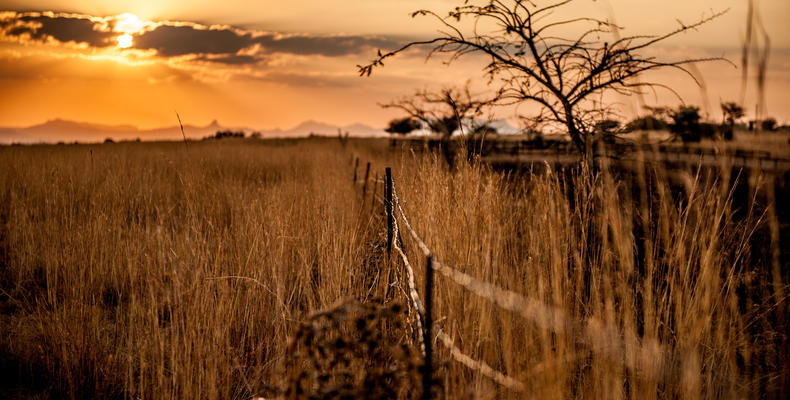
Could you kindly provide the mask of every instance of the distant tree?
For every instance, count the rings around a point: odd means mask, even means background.
[[[620,128],[620,122],[616,120],[612,119],[605,119],[595,123],[594,127],[595,135],[605,142],[608,143],[613,143]]]
[[[237,131],[225,130],[223,131],[217,131],[213,137],[209,137],[212,139],[237,138],[244,138],[246,134],[242,131]]]
[[[110,144],[111,143],[115,143],[113,139],[108,137],[104,141],[104,143]]]
[[[721,103],[721,107],[724,119],[724,140],[732,140],[734,135],[735,122],[744,116],[744,108],[738,104],[734,102],[725,102]]]
[[[761,121],[761,129],[765,131],[776,131],[777,129],[777,122],[775,118],[770,117]]]
[[[482,54],[489,59],[484,71],[491,83],[499,85],[496,91],[499,104],[535,103],[541,108],[537,118],[564,126],[574,144],[587,160],[591,158],[595,122],[606,108],[598,100],[603,93],[612,92],[628,95],[642,92],[646,89],[665,86],[638,78],[650,71],[669,68],[683,71],[696,80],[684,66],[695,62],[715,60],[720,58],[689,58],[671,61],[660,60],[651,55],[641,55],[646,49],[677,35],[697,28],[722,14],[716,13],[691,24],[682,24],[676,29],[660,36],[629,36],[606,41],[601,38],[614,33],[615,38],[620,28],[608,21],[586,16],[564,19],[553,18],[563,13],[554,11],[570,4],[572,0],[557,1],[541,6],[526,0],[491,0],[476,5],[467,0],[443,17],[431,10],[418,10],[411,15],[434,17],[441,28],[439,36],[432,39],[411,42],[393,51],[378,54],[368,65],[358,65],[360,75],[369,76],[375,67],[382,66],[385,59],[415,46],[430,46],[429,57],[439,53],[448,55],[448,63],[468,54]],[[561,30],[581,33],[574,37],[561,37]],[[483,32],[483,27],[491,27],[491,31]],[[572,24],[580,29],[571,29]]]
[[[699,142],[702,136],[701,133],[699,107],[682,105],[670,115],[673,121],[670,127],[671,132],[681,139],[684,142]]]
[[[261,132],[257,131],[255,131],[250,134],[250,138],[255,139],[261,139],[262,135]]]
[[[726,124],[733,126],[737,120],[744,116],[744,108],[738,104],[734,102],[725,102],[721,103],[721,107],[724,118]]]
[[[461,125],[462,121],[469,121],[473,122],[484,114],[485,109],[491,105],[492,99],[482,98],[471,93],[469,80],[463,87],[445,87],[436,92],[425,90],[417,90],[413,96],[403,97],[394,101],[380,105],[385,108],[396,108],[402,110],[410,117],[420,121],[432,131],[445,137],[450,137]],[[472,130],[476,129],[473,125]]]
[[[411,117],[404,117],[391,120],[388,125],[385,131],[391,134],[397,134],[404,135],[410,133],[415,130],[419,129],[421,125],[419,121]]]
[[[658,118],[652,115],[648,115],[646,116],[638,117],[628,122],[624,128],[625,132],[630,132],[640,130],[664,130],[669,128],[669,124],[663,119]]]

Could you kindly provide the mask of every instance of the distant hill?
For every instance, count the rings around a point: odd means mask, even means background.
[[[145,141],[175,141],[182,140],[181,128],[177,125],[152,129],[140,129],[131,125],[106,125],[55,119],[41,124],[20,128],[8,128],[0,127],[0,144],[23,143],[52,143],[63,142],[70,143],[76,141],[84,143],[101,142],[108,138],[118,141],[139,139]],[[288,130],[278,129],[260,130],[247,127],[224,126],[215,120],[206,126],[184,125],[184,133],[188,139],[199,140],[213,135],[218,131],[242,131],[249,135],[254,132],[259,132],[263,138],[304,137],[312,135],[336,137],[339,131],[355,137],[376,137],[389,136],[383,130],[359,123],[343,126],[339,126],[311,120],[303,122]],[[501,134],[521,133],[513,127],[505,120],[498,120],[487,123]],[[431,133],[421,129],[412,134],[416,135]]]
[[[337,136],[339,129],[344,135],[347,131],[350,136],[377,136],[388,135],[381,129],[377,129],[360,123],[344,126],[338,126],[310,120],[302,123],[286,131],[279,131],[284,136],[306,136],[310,134],[324,136]],[[273,136],[276,132],[270,132]]]
[[[106,125],[71,121],[59,119],[54,119],[41,124],[20,128],[0,127],[0,144],[23,143],[27,144],[34,143],[81,142],[101,142],[108,138],[118,141],[139,139],[145,141],[182,140],[181,128],[177,125],[152,129],[140,129],[131,125]],[[228,130],[236,132],[243,131],[248,135],[254,132],[260,132],[263,137],[298,137],[307,136],[311,134],[325,136],[336,136],[339,128],[343,133],[348,132],[352,136],[381,136],[386,134],[383,130],[374,128],[361,124],[355,124],[341,127],[314,121],[306,121],[288,130],[277,129],[261,130],[245,127],[223,126],[216,120],[205,126],[184,125],[184,133],[187,138],[199,140],[209,136],[213,136],[217,131]]]

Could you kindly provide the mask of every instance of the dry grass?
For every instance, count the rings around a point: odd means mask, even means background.
[[[410,360],[418,335],[393,317],[392,303],[405,304],[402,269],[382,253],[383,221],[351,181],[350,152],[335,143],[303,141],[293,146],[227,141],[195,144],[130,144],[0,149],[0,267],[3,335],[0,344],[3,371],[22,380],[5,396],[164,398],[242,398],[283,395],[298,398],[294,391],[280,391],[289,381],[312,382],[304,388],[328,396],[320,386],[322,377],[337,387],[375,375],[388,382],[413,375],[414,365],[402,360],[402,372],[386,369],[397,353]],[[464,352],[523,382],[529,393],[512,393],[450,359],[447,351],[437,344],[438,378],[445,398],[700,398],[778,396],[788,381],[786,310],[786,268],[777,274],[752,250],[755,229],[763,229],[776,214],[747,209],[735,213],[726,178],[681,173],[677,183],[662,171],[642,171],[632,179],[558,171],[515,178],[463,163],[452,171],[435,158],[396,154],[352,143],[377,172],[392,164],[401,201],[412,223],[441,261],[478,278],[547,304],[578,323],[562,333],[547,331],[437,276],[434,319]],[[336,313],[309,315],[347,297],[357,298],[371,323],[357,332]],[[613,342],[605,333],[585,340],[587,322],[597,321],[639,340],[627,341],[619,353],[594,351]],[[291,371],[343,359],[352,374],[347,380],[325,370],[295,378]],[[289,337],[308,328],[325,336],[321,357],[311,356],[306,343]],[[405,248],[416,264],[418,282],[422,282],[424,263],[404,233]],[[387,362],[345,360],[350,353],[362,359],[366,354],[387,354]],[[340,338],[346,350],[358,342],[370,347],[327,355]],[[342,336],[316,328],[318,319],[346,333]],[[397,395],[413,397],[420,384],[415,382]],[[375,343],[401,346],[399,352],[379,350]],[[373,297],[384,300],[381,306],[368,305]]]
[[[445,318],[444,329],[452,333],[465,351],[523,382],[536,398],[598,397],[603,398],[688,398],[751,397],[780,390],[788,382],[786,326],[780,322],[788,307],[781,290],[770,291],[772,281],[782,286],[781,277],[770,277],[771,265],[751,265],[750,238],[761,216],[749,211],[734,219],[732,199],[726,178],[680,173],[685,188],[674,196],[663,171],[645,171],[633,181],[622,181],[604,173],[591,182],[587,174],[532,176],[528,184],[514,183],[499,175],[464,166],[450,173],[426,162],[411,172],[402,172],[401,197],[413,223],[435,253],[448,264],[474,276],[542,302],[579,321],[598,321],[619,331],[625,345],[621,359],[595,349],[616,343],[605,335],[585,341],[585,324],[558,335],[498,309],[446,280],[439,282],[437,318]],[[478,393],[496,390],[485,378],[471,376],[457,364],[449,372],[449,386],[468,387],[470,380]],[[628,343],[629,333],[637,333],[639,343]]]
[[[5,312],[2,350],[4,358],[18,360],[19,375],[33,374],[31,386],[58,397],[245,398],[266,392],[265,385],[278,385],[274,375],[290,333],[303,316],[344,296],[358,295],[366,222],[361,219],[345,156],[336,157],[337,150],[319,145],[268,147],[235,142],[194,144],[186,152],[182,143],[164,144],[14,148],[2,148],[2,284]]]

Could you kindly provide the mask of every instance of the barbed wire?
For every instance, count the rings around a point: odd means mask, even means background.
[[[463,353],[454,343],[453,339],[446,334],[438,324],[433,324],[432,327],[441,343],[449,350],[451,355],[455,360],[469,368],[477,371],[483,375],[512,390],[523,391],[523,384],[516,380],[494,369],[483,361],[476,360]],[[393,218],[393,247],[399,255],[407,272],[407,280],[409,288],[409,295],[418,315],[416,319],[418,327],[422,332],[423,326],[422,317],[426,314],[419,297],[414,278],[415,274],[408,258],[399,243],[399,227],[397,218]],[[425,355],[425,343],[421,341],[421,350]],[[394,185],[393,187],[393,199],[394,197]]]
[[[657,340],[641,340],[635,333],[628,331],[622,332],[593,317],[589,318],[584,321],[577,321],[564,311],[482,280],[449,266],[433,256],[432,268],[465,289],[489,301],[503,309],[514,313],[531,322],[540,328],[559,334],[581,333],[574,341],[589,348],[595,353],[620,363],[629,369],[634,370],[645,363],[665,365],[667,359],[662,345]],[[398,220],[398,214],[408,233],[425,257],[432,256],[432,251],[412,226],[401,203],[393,180],[392,185],[392,207],[398,211],[392,213],[393,225],[393,247],[401,259],[407,272],[408,298],[417,315],[415,319],[419,332],[423,331],[425,311],[416,287],[414,270],[400,242],[400,226]],[[454,360],[512,390],[523,391],[524,387],[521,382],[494,369],[483,361],[476,360],[462,352],[454,343],[453,339],[442,330],[437,324],[433,324],[437,339],[448,349]],[[425,355],[425,343],[420,341],[421,352]],[[375,199],[386,206],[386,199]],[[628,356],[628,349],[635,352]]]
[[[549,306],[537,300],[527,298],[522,295],[477,278],[446,265],[434,256],[432,265],[434,269],[460,286],[504,309],[518,315],[543,329],[559,334],[566,334],[570,332],[581,332],[581,336],[576,339],[578,343],[589,347],[593,352],[619,362],[629,369],[634,370],[642,363],[649,362],[653,364],[663,365],[666,360],[664,347],[655,340],[650,340],[645,343],[633,332],[620,330],[609,326],[599,319],[592,317],[583,322],[578,322],[561,309]],[[392,200],[400,215],[409,234],[426,257],[434,254],[412,227],[401,204],[393,181],[392,186]],[[636,357],[625,357],[628,350],[636,351]],[[397,222],[397,215],[393,213],[393,219]]]
[[[399,231],[397,221],[397,219],[393,218],[393,247],[399,255],[405,266],[407,273],[407,282],[409,290],[409,296],[417,314],[415,319],[417,323],[418,332],[423,332],[423,324],[422,319],[425,314],[425,311],[420,300],[416,286],[414,277],[414,273],[407,256],[401,247],[398,240],[397,241]],[[420,339],[420,347],[423,355],[425,355],[425,343]]]
[[[505,309],[520,315],[542,328],[551,330],[557,333],[562,333],[566,332],[567,318],[562,311],[545,305],[539,301],[525,298],[519,294],[499,287],[493,284],[480,280],[446,265],[434,256],[433,268],[459,285]],[[393,182],[392,196],[409,234],[415,241],[426,257],[432,253],[428,247],[411,226],[401,205]]]
[[[458,362],[473,370],[475,370],[499,384],[513,390],[520,392],[524,390],[524,385],[519,381],[506,375],[499,371],[494,369],[483,361],[476,360],[463,353],[454,343],[454,340],[439,327],[435,325],[433,326],[437,333],[437,337],[444,346],[448,348],[452,357]]]

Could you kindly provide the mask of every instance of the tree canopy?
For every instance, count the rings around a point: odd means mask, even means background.
[[[411,17],[424,16],[434,18],[442,29],[436,38],[410,42],[390,52],[379,51],[376,58],[367,64],[358,66],[360,76],[370,76],[374,69],[383,65],[386,59],[415,46],[429,46],[429,58],[439,54],[447,55],[449,63],[469,54],[483,54],[489,58],[483,70],[496,92],[497,104],[510,104],[532,102],[540,105],[540,112],[533,118],[564,125],[576,147],[589,159],[592,154],[592,144],[595,139],[595,123],[608,116],[611,108],[599,102],[602,94],[612,92],[628,95],[661,88],[671,89],[659,83],[639,79],[645,72],[669,68],[685,72],[693,81],[697,79],[684,67],[695,62],[715,60],[720,58],[688,58],[676,60],[662,60],[642,54],[644,50],[677,35],[697,28],[722,14],[714,13],[691,24],[681,23],[679,27],[664,34],[653,36],[640,35],[620,37],[620,28],[612,22],[588,16],[557,19],[555,11],[571,4],[574,0],[563,0],[540,6],[530,0],[493,0],[477,4],[467,0],[443,16],[429,10],[417,10]],[[573,37],[563,36],[562,30],[572,26],[581,27],[581,33]],[[492,25],[496,28],[484,32],[480,27]],[[607,35],[611,40],[602,40]]]

